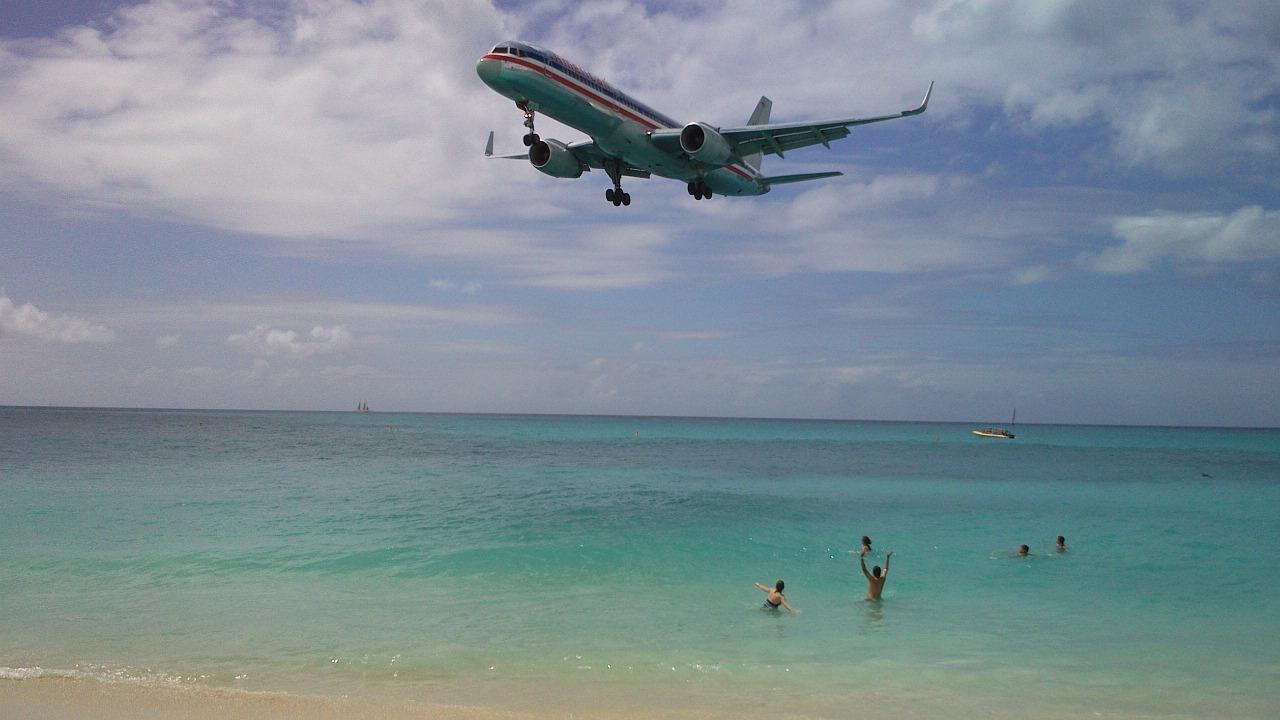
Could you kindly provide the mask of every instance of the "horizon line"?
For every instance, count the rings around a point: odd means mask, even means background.
[[[352,410],[322,409],[241,408],[202,408],[147,406],[31,405],[0,404],[0,410],[21,409],[169,412],[269,413],[307,413],[385,415],[507,416],[524,417],[555,417],[676,420],[721,420],[906,424],[991,425],[991,421],[959,420],[894,420],[859,418],[785,416],[736,416],[603,413],[528,411],[374,410],[363,412]],[[1202,430],[1280,430],[1279,426],[1224,425],[1181,425],[1049,422],[1024,422],[1023,426],[1054,427],[1142,428]]]

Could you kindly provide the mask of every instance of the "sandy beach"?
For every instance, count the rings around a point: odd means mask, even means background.
[[[854,716],[864,720],[929,720],[958,717],[1013,718],[1035,717],[1044,720],[1148,720],[1172,717],[1164,712],[1149,713],[1121,703],[1114,710],[1046,704],[1029,705],[1000,696],[910,698],[870,689],[861,697],[817,698],[775,688],[715,699],[690,693],[678,686],[669,689],[568,688],[518,683],[489,688],[492,697],[458,703],[448,691],[439,699],[428,693],[417,699],[349,695],[335,696],[239,690],[232,688],[108,681],[85,678],[46,677],[17,680],[0,680],[0,717],[30,720],[207,720],[233,718],[248,720],[571,720],[577,718],[607,718],[615,720],[726,720],[760,712],[781,720],[814,720]],[[1264,717],[1277,708],[1233,707],[1233,716]],[[1192,708],[1177,717],[1204,717],[1205,708]]]
[[[0,681],[0,717],[33,720],[218,720],[229,718],[250,720],[411,720],[429,718],[433,720],[541,720],[583,718],[612,718],[618,720],[646,720],[650,718],[677,718],[681,720],[726,720],[742,716],[742,708],[730,712],[695,706],[673,707],[670,698],[656,696],[651,707],[640,707],[626,701],[589,699],[530,688],[507,687],[497,691],[494,704],[464,704],[419,700],[246,691],[235,689],[105,682],[91,679],[59,678]],[[833,707],[830,714],[771,712],[774,717],[801,720],[840,716]],[[905,717],[898,711],[861,713],[860,717]]]
[[[34,720],[142,720],[168,718],[204,719],[239,718],[246,720],[284,720],[288,719],[337,720],[435,718],[442,720],[517,720],[532,719],[538,716],[485,708],[349,697],[334,697],[216,688],[203,688],[104,682],[90,679],[57,678],[0,681],[0,717]]]

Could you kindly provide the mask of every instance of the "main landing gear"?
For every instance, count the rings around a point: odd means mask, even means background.
[[[630,195],[622,190],[620,182],[622,169],[621,162],[616,160],[605,161],[605,169],[614,184],[613,189],[607,189],[605,195],[607,201],[612,203],[615,207],[622,206],[629,206],[631,202]]]
[[[535,112],[534,107],[525,102],[516,102],[517,107],[524,112],[524,126],[529,130],[523,137],[523,142],[526,147],[531,146],[540,139],[534,128],[534,118]]]
[[[700,179],[688,183],[688,193],[698,200],[713,198],[713,192],[704,180]]]

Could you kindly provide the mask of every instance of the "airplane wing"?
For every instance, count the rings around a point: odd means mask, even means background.
[[[829,147],[830,141],[846,137],[851,127],[918,115],[926,111],[933,86],[932,81],[919,107],[888,115],[862,118],[848,118],[814,122],[780,123],[719,129],[720,134],[734,146],[737,153],[743,155],[759,152],[784,157],[784,152],[817,144]]]
[[[784,152],[817,144],[829,147],[830,142],[847,136],[851,127],[918,115],[926,111],[933,86],[932,81],[919,107],[888,115],[860,118],[846,118],[813,122],[778,123],[721,128],[716,129],[729,143],[738,157],[746,157],[755,153],[774,154],[785,158]],[[658,130],[651,134],[654,144],[672,151],[679,151],[680,128]]]
[[[567,147],[581,163],[589,169],[605,169],[605,163],[613,159],[598,149],[592,139],[569,144]],[[516,159],[529,160],[529,151],[505,155],[493,155],[494,132],[490,131],[485,150],[485,157],[492,159]],[[623,176],[642,178],[650,178],[650,172],[624,163],[621,169]]]
[[[591,139],[577,142],[568,145],[568,149],[573,152],[576,157],[588,167],[601,170],[605,169],[605,163],[615,159],[599,149]],[[621,170],[623,176],[642,178],[649,178],[651,172],[623,163]]]
[[[784,152],[817,144],[829,147],[830,141],[846,137],[851,127],[918,115],[926,111],[933,86],[932,81],[919,107],[888,115],[862,118],[848,118],[814,122],[781,123],[719,129],[720,133],[733,145],[740,156],[758,152],[784,157]]]

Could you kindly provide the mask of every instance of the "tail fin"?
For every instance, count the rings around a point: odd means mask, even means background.
[[[762,96],[759,101],[755,109],[747,122],[747,125],[761,125],[768,124],[772,106],[772,102],[769,98]],[[756,170],[760,169],[763,157],[762,153],[757,152],[743,156],[743,161],[748,165]]]

